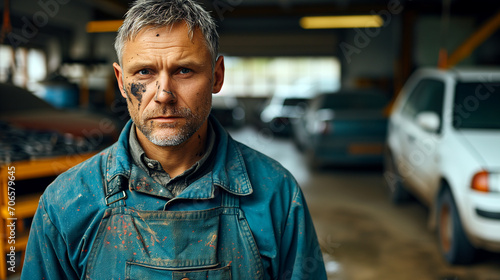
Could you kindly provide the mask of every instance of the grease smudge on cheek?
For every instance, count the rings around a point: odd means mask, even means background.
[[[137,99],[138,103],[138,109],[140,108],[142,100],[143,95],[146,91],[146,85],[143,83],[131,83],[130,85],[129,83],[130,89],[130,95],[127,91],[127,95],[130,97],[133,96]]]

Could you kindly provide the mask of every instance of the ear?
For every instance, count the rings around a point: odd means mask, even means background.
[[[214,72],[214,76],[213,93],[219,93],[221,89],[224,82],[225,69],[224,62],[224,57],[220,55],[215,64]]]
[[[123,72],[121,67],[115,62],[113,65],[114,71],[118,84],[121,95],[126,99],[127,99],[127,96],[124,89],[123,80]]]

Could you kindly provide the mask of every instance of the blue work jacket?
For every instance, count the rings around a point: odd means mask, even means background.
[[[321,251],[310,215],[303,195],[293,176],[276,161],[232,139],[224,129],[214,118],[210,117],[217,139],[214,149],[215,156],[212,170],[192,183],[181,193],[172,200],[151,192],[150,186],[157,183],[132,162],[128,143],[131,121],[125,126],[117,142],[100,153],[62,174],[44,191],[32,223],[21,279],[156,279],[153,275],[164,273],[157,279],[173,279],[177,277],[193,279],[327,279]]]

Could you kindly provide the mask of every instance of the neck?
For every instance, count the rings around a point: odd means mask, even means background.
[[[203,157],[206,148],[207,134],[207,122],[205,122],[196,133],[187,140],[179,145],[175,146],[158,146],[149,141],[140,130],[136,126],[136,132],[138,140],[148,158],[156,160],[160,162],[164,170],[168,173],[171,178],[173,178],[181,174],[192,166]]]

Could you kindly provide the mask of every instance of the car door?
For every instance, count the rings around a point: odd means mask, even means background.
[[[405,166],[398,166],[400,170],[405,170],[407,184],[425,201],[430,203],[432,199],[432,189],[439,177],[439,162],[438,149],[440,142],[441,128],[441,124],[436,131],[428,131],[417,123],[419,115],[424,112],[431,112],[437,114],[441,123],[443,117],[443,106],[445,85],[444,82],[436,79],[427,78],[420,81],[411,93],[403,107],[401,113],[402,125],[400,126],[401,132],[401,136],[402,160],[400,164]]]

